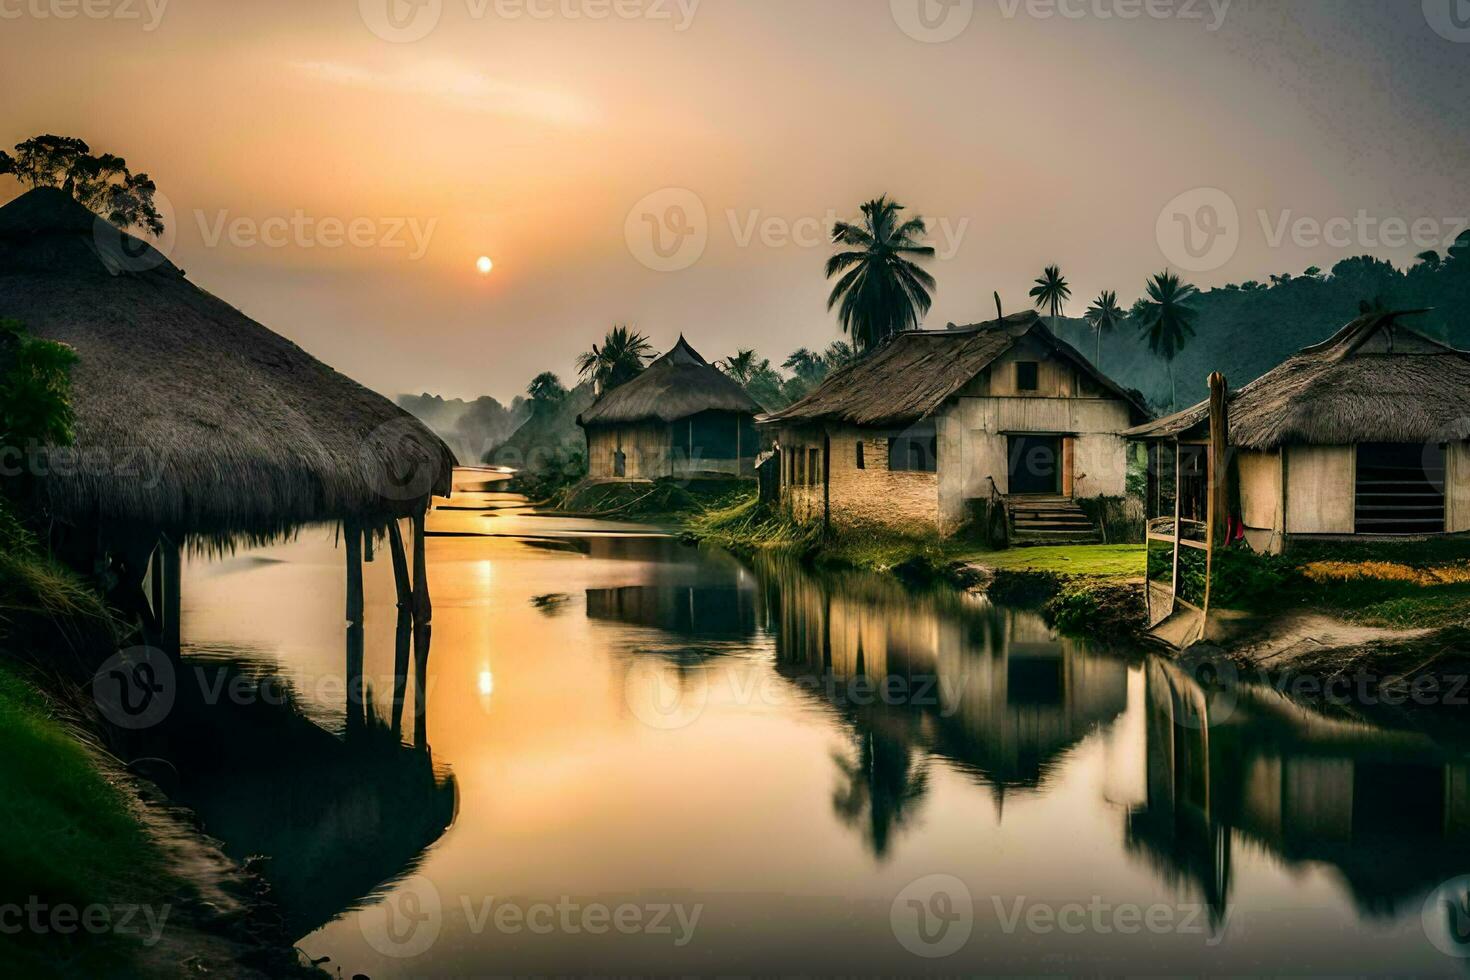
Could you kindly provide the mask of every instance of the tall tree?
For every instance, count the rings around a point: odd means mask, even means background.
[[[560,379],[555,373],[547,371],[537,375],[528,385],[527,392],[533,404],[533,412],[540,413],[560,405],[567,397],[568,391]]]
[[[123,158],[107,153],[93,155],[86,141],[75,138],[44,134],[16,144],[14,156],[0,150],[0,174],[7,174],[32,187],[54,187],[62,189],[95,213],[122,229],[137,227],[155,236],[163,234],[164,224],[154,201],[156,186],[146,173],[132,174]]]
[[[1059,335],[1059,318],[1066,304],[1071,298],[1070,286],[1057,265],[1050,265],[1045,268],[1042,277],[1035,280],[1035,285],[1029,293],[1038,309],[1048,310],[1052,319],[1052,330]]]
[[[830,367],[823,356],[807,348],[801,348],[791,354],[782,365],[785,369],[791,371],[807,385],[814,385],[824,378]]]
[[[1141,334],[1148,342],[1153,353],[1166,361],[1171,389],[1171,411],[1177,410],[1177,391],[1172,362],[1195,333],[1194,326],[1199,311],[1189,302],[1199,293],[1194,286],[1181,281],[1180,277],[1166,269],[1149,280],[1145,295],[1135,306]]]
[[[823,353],[823,359],[830,370],[836,370],[846,366],[857,359],[857,355],[851,345],[844,341],[839,340],[831,343]]]
[[[745,387],[749,384],[762,364],[769,365],[769,361],[762,361],[753,349],[738,349],[735,354],[718,362],[717,366],[738,383]]]
[[[594,344],[591,350],[579,356],[577,366],[580,378],[592,381],[598,397],[639,375],[654,352],[645,335],[632,331],[627,325],[616,325],[608,332],[601,347]]]
[[[1101,369],[1101,341],[1104,333],[1112,332],[1127,318],[1127,314],[1118,305],[1116,292],[1104,290],[1085,313],[1085,320],[1092,328],[1096,336],[1096,350],[1095,365]]]
[[[860,351],[870,350],[897,332],[915,328],[932,305],[932,291],[936,288],[935,278],[912,260],[934,257],[934,247],[919,244],[928,231],[922,217],[901,221],[902,206],[884,196],[861,205],[863,218],[860,223],[838,222],[833,228],[833,244],[844,248],[827,261],[826,278],[839,277],[828,300],[828,309],[837,308],[840,325]]]

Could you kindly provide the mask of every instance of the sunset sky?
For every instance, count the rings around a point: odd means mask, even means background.
[[[0,146],[46,131],[81,137],[155,177],[171,214],[170,254],[193,280],[378,391],[510,398],[548,367],[571,379],[573,358],[616,322],[632,323],[664,350],[682,332],[710,359],[750,346],[779,363],[792,349],[837,340],[822,273],[830,215],[853,216],[860,201],[887,192],[930,221],[939,289],[927,326],[989,317],[997,289],[1009,311],[1025,308],[1031,279],[1056,261],[1072,281],[1076,315],[1101,288],[1117,289],[1125,306],[1170,258],[1160,241],[1166,204],[1201,187],[1220,190],[1238,210],[1237,245],[1220,266],[1186,274],[1201,287],[1305,269],[1365,252],[1406,263],[1422,247],[1394,241],[1375,221],[1431,222],[1449,239],[1470,219],[1470,31],[1437,16],[1435,0],[1152,0],[1161,16],[1124,17],[1144,0],[972,0],[892,0],[398,0],[397,19],[373,0],[90,0],[90,17],[62,0],[0,0]],[[647,247],[645,214],[691,231],[691,251],[661,256]],[[1298,218],[1354,220],[1349,242],[1321,241],[1277,229]],[[936,21],[952,40],[923,39],[915,2],[969,21]],[[0,202],[21,191],[1,181]]]

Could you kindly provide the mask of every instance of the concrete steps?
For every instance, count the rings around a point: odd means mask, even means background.
[[[1016,544],[1076,544],[1101,542],[1102,537],[1097,527],[1074,500],[1058,497],[1011,497],[1006,500],[1011,520],[1012,542]]]

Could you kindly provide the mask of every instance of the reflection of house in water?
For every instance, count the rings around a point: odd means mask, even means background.
[[[772,566],[762,572],[779,583],[777,618],[778,669],[793,683],[825,699],[853,724],[877,818],[883,801],[891,814],[902,815],[906,808],[892,793],[922,786],[922,774],[911,773],[910,752],[932,752],[995,787],[998,803],[1007,787],[1035,787],[1045,779],[1049,765],[1088,734],[1115,719],[1127,705],[1127,667],[1122,661],[1089,653],[1076,643],[1054,637],[1037,615],[1003,610],[949,594],[913,595],[891,579],[860,575],[814,578],[791,566]]]
[[[662,630],[692,637],[727,638],[736,639],[754,635],[756,625],[755,592],[735,586],[669,586],[631,586],[609,589],[589,589],[586,594],[587,614],[590,619],[613,621]]]
[[[754,577],[734,558],[723,561],[707,560],[685,564],[662,562],[648,564],[642,581],[634,585],[586,590],[586,614],[590,620],[622,623],[657,630],[680,637],[697,639],[736,640],[754,636],[763,617],[763,599]],[[684,548],[675,541],[655,539],[639,547]]]
[[[1362,912],[1389,916],[1417,906],[1436,885],[1470,871],[1470,760],[1442,750],[1425,737],[1324,718],[1267,689],[1243,688],[1211,697],[1177,668],[1156,660],[1148,668],[1147,805],[1129,815],[1129,843],[1169,876],[1191,884],[1222,915],[1229,900],[1232,848],[1242,841],[1260,845],[1287,863],[1326,863],[1340,874]]]

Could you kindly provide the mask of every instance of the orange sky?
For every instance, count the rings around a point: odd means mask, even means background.
[[[1074,286],[1076,314],[1100,288],[1116,288],[1126,304],[1167,260],[1159,232],[1161,210],[1182,192],[1220,188],[1239,210],[1238,243],[1221,265],[1187,275],[1203,286],[1322,266],[1363,251],[1406,262],[1419,248],[1355,230],[1346,244],[1273,234],[1283,218],[1453,221],[1469,214],[1470,43],[1407,1],[1149,0],[1171,16],[1123,16],[1143,0],[958,0],[954,11],[972,13],[954,38],[932,44],[904,32],[904,6],[941,0],[400,0],[398,22],[385,18],[385,0],[91,0],[91,16],[61,0],[0,0],[0,146],[46,131],[80,136],[154,175],[173,212],[172,257],[195,281],[375,389],[510,398],[540,369],[562,371],[613,322],[630,321],[664,348],[682,331],[711,359],[748,345],[779,362],[796,346],[822,346],[838,336],[824,305],[822,226],[885,191],[931,220],[939,288],[929,326],[989,316],[995,289],[1015,311],[1043,265],[1058,261]],[[656,257],[635,204],[658,192],[654,216],[679,203],[703,253]],[[488,278],[473,268],[482,253],[496,262]]]

